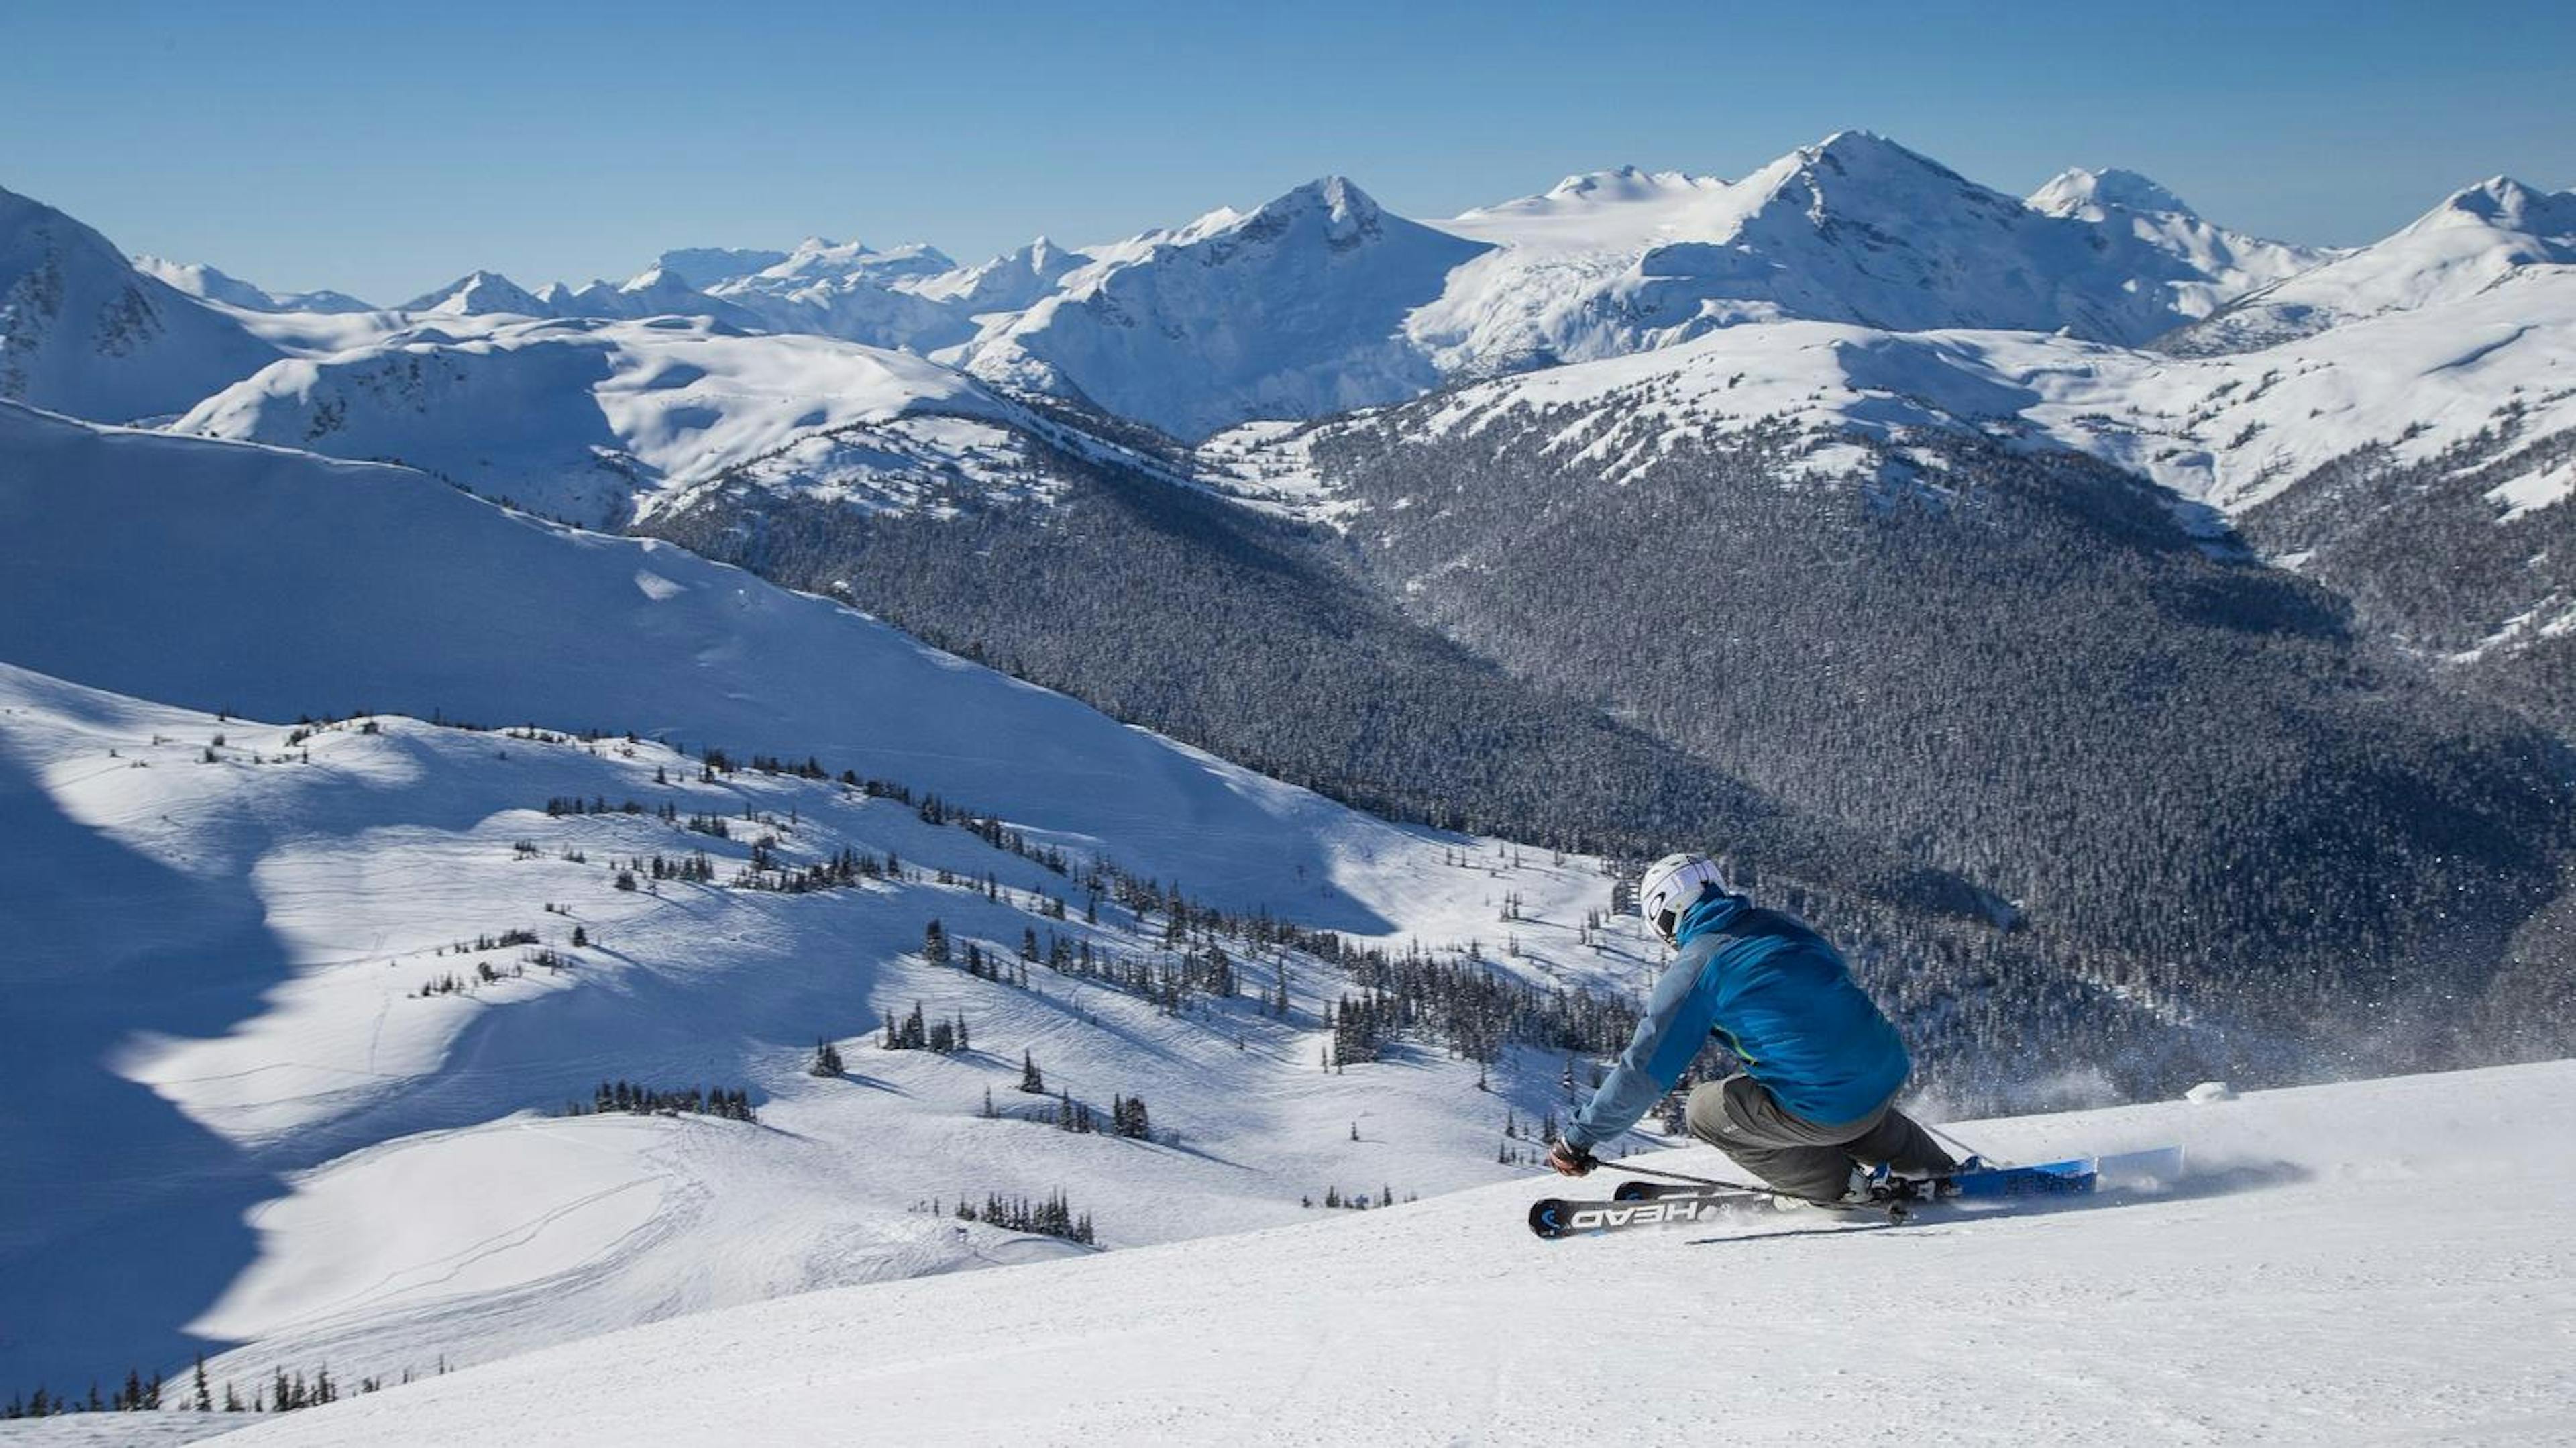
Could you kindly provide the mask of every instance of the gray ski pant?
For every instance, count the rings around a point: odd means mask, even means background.
[[[1694,1087],[1687,1101],[1685,1119],[1690,1135],[1717,1147],[1733,1161],[1779,1191],[1819,1201],[1837,1199],[1847,1190],[1853,1166],[1886,1164],[1899,1173],[1926,1173],[1947,1170],[1956,1164],[1921,1126],[1887,1103],[1855,1121],[1831,1125],[1814,1122],[1784,1109],[1765,1086],[1744,1073]]]

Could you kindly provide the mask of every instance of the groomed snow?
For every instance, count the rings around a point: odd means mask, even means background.
[[[996,1272],[834,1291],[660,1323],[255,1426],[241,1444],[656,1443],[779,1441],[877,1431],[913,1442],[1252,1442],[1875,1441],[1891,1434],[1948,1442],[2542,1441],[2562,1435],[2576,1406],[2576,1248],[2559,1222],[2576,1166],[2553,1135],[2576,1107],[2576,1064],[2560,1063],[1958,1126],[1976,1146],[2022,1159],[2181,1141],[2193,1164],[2178,1186],[1879,1229],[1810,1213],[1747,1212],[1713,1224],[1540,1244],[1521,1223],[1527,1202],[1556,1188],[1540,1178],[1310,1225]],[[1688,1171],[1716,1164],[1697,1149],[1654,1161]]]

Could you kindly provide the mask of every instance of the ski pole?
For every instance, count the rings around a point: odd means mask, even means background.
[[[1974,1157],[1996,1166],[2010,1166],[2015,1164],[1998,1157],[1986,1156],[1939,1127],[1926,1125],[1925,1130],[1948,1146],[1954,1148],[1968,1157]]]
[[[1652,1176],[1690,1184],[1740,1190],[1767,1191],[1771,1189],[1750,1184],[1703,1177],[1649,1167],[1637,1166],[1614,1160],[1605,1160],[1595,1157],[1598,1166],[1640,1175]]]

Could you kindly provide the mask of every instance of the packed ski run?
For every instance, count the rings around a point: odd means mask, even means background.
[[[1533,1244],[1521,1219],[1542,1183],[1502,1184],[1352,1217],[984,1274],[853,1288],[695,1316],[556,1348],[256,1427],[244,1444],[693,1441],[833,1432],[860,1416],[897,1424],[914,1441],[1562,1441],[1566,1436],[1693,1437],[1716,1425],[1751,1441],[1869,1438],[1889,1432],[1892,1402],[1915,1429],[1951,1441],[2548,1441],[2563,1435],[2576,1395],[2564,1367],[2576,1315],[2576,1251],[2556,1223],[2576,1162],[2532,1132],[2576,1107],[2576,1069],[2561,1063],[1955,1126],[1980,1150],[2027,1160],[2180,1141],[2191,1164],[2177,1182],[1922,1216],[1901,1228],[1763,1204],[1665,1227]],[[1616,1361],[1615,1380],[1578,1391],[1569,1364]],[[1686,1170],[1724,1167],[1697,1148],[1639,1159]],[[1582,1423],[1561,1422],[1571,1392]]]
[[[2199,548],[2351,591],[2360,623],[2437,668],[2546,667],[2576,642],[2576,194],[2489,178],[2372,245],[2318,248],[2231,230],[2136,172],[2072,168],[2020,199],[1870,132],[1841,131],[1735,179],[1621,167],[1447,218],[1405,218],[1339,175],[1111,242],[1030,245],[969,267],[924,243],[672,247],[626,280],[528,287],[481,268],[390,308],[120,249],[61,210],[0,190],[0,830],[26,864],[0,875],[0,1047],[29,1077],[0,1110],[18,1164],[0,1183],[0,1401],[45,1383],[57,1408],[132,1369],[278,1407],[353,1397],[318,1411],[0,1423],[0,1442],[177,1441],[251,1424],[254,1442],[687,1441],[834,1431],[867,1412],[924,1441],[1560,1437],[1569,1346],[1670,1307],[1723,1339],[1640,1355],[1596,1416],[1624,1432],[1868,1436],[1903,1418],[1959,1438],[2542,1437],[2565,1430],[2576,1274],[2543,1215],[2571,1183],[2542,1126],[2576,1104],[2576,1075],[2547,1065],[1963,1124],[1916,1077],[1903,1105],[1986,1158],[1810,1200],[1686,1139],[1677,1108],[1613,1125],[1586,1180],[1539,1175],[1619,1081],[1621,1050],[1687,935],[1622,910],[1642,862],[1384,819],[1140,727],[1121,700],[1043,689],[1009,652],[942,653],[872,615],[867,581],[807,568],[793,589],[632,532],[711,526],[753,559],[821,557],[822,519],[1076,530],[1101,480],[1370,547],[1430,496],[1366,497],[1337,459],[1547,429],[1545,453],[1607,490],[1680,448],[1790,437],[1775,482],[1950,507],[1976,493],[1952,446],[2094,458],[2143,481]],[[2373,612],[2412,585],[2351,572],[2349,536],[2470,478],[2476,596],[2440,641]],[[2115,967],[2070,977],[2076,999],[2201,1024]],[[2023,1100],[2117,1100],[2100,1074],[2025,1082]],[[1957,913],[2008,934],[2025,903],[1984,896]],[[1356,764],[1337,797],[1389,808]]]

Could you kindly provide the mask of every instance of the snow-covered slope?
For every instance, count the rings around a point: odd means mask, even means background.
[[[185,1357],[179,1330],[223,1346],[213,1371],[248,1384],[274,1365],[331,1363],[344,1379],[483,1360],[687,1311],[824,1286],[1044,1258],[1074,1247],[928,1211],[929,1202],[1066,1193],[1109,1247],[1299,1220],[1304,1197],[1440,1191],[1514,1174],[1495,1158],[1508,1111],[1533,1121],[1560,1102],[1554,1054],[1507,1052],[1482,1091],[1476,1064],[1418,1050],[1334,1075],[1319,1071],[1322,1008],[1351,982],[1311,955],[1205,928],[1178,942],[1114,883],[1084,893],[1102,843],[1048,832],[1033,846],[1073,850],[1069,874],[924,813],[925,803],[795,774],[713,769],[658,743],[468,730],[382,716],[306,729],[138,702],[0,665],[0,830],[31,854],[0,886],[13,935],[0,1049],[35,1085],[0,1104],[14,1165],[0,1196],[0,1300],[7,1320],[53,1323],[42,1339],[0,1335],[0,1381],[18,1386]],[[1627,978],[1646,964],[1621,931],[1597,952],[1574,938],[1607,887],[1594,861],[1532,861],[1380,826],[1367,892],[1435,943],[1511,889],[1527,903],[1518,971],[1576,981]],[[614,1078],[662,1089],[745,1086],[760,1104],[758,1125],[694,1115],[548,1116]],[[970,1051],[885,1051],[878,1026],[915,1004],[970,1025]],[[1153,1141],[1054,1130],[1059,1100],[1107,1115],[1121,1095],[1149,1102]],[[910,702],[969,709],[981,672],[960,667]],[[157,1270],[104,1284],[85,1264],[149,1254]],[[810,1075],[817,1038],[836,1040],[846,1074]],[[1240,995],[1210,984],[1210,948],[1231,955]],[[646,868],[646,858],[708,862],[705,879]],[[948,934],[948,965],[921,956],[931,919]],[[1020,1093],[1024,1052],[1056,1097]],[[1154,991],[1107,976],[1159,971]],[[1198,985],[1175,997],[1185,955]]]
[[[1042,235],[1026,246],[979,264],[901,283],[911,294],[955,307],[970,318],[995,312],[1015,312],[1031,305],[1052,290],[1069,274],[1095,260],[1086,253],[1067,251]]]
[[[1460,270],[1442,295],[1409,321],[1407,330],[1452,372],[1498,371],[1550,361],[1601,357],[1680,342],[1714,327],[1784,319],[1836,320],[1895,331],[1966,327],[2061,330],[2097,340],[2138,341],[2207,311],[2211,297],[2231,295],[2250,279],[2231,258],[2187,245],[2203,238],[2175,218],[2137,229],[2123,216],[2038,209],[1976,184],[1901,146],[1865,132],[1847,131],[1791,153],[1732,185],[1701,177],[1620,172],[1570,179],[1549,193],[1440,223],[1450,231],[1496,242],[1501,249]]]
[[[624,319],[670,316],[705,317],[738,329],[757,329],[761,321],[744,309],[705,294],[679,273],[658,265],[620,283],[597,281],[577,290],[555,283],[537,298],[555,316]]]
[[[2232,299],[2335,259],[2337,252],[2254,237],[2209,223],[2169,190],[2141,174],[2128,170],[2071,168],[2054,177],[2025,200],[2031,210],[2102,226],[2111,246],[2127,257],[2140,246],[2183,260],[2193,277],[2167,282],[2172,311],[2188,317],[2203,318]]]
[[[2527,265],[2466,299],[2360,321],[2254,352],[2195,359],[2019,330],[1894,332],[1848,324],[1789,322],[1723,329],[1680,345],[1478,384],[1414,404],[1416,415],[1394,425],[1440,434],[1524,407],[1582,409],[1612,422],[1580,430],[1589,453],[1610,460],[1690,434],[1730,433],[1773,422],[1895,440],[1914,429],[1965,430],[2023,444],[2072,446],[2148,476],[2190,499],[2232,513],[2260,504],[2313,468],[2365,445],[2386,444],[2401,461],[2419,461],[2510,418],[2533,437],[2576,426],[2576,271]],[[1318,516],[1338,515],[1300,461],[1311,435],[1248,427],[1201,451],[1253,495],[1285,499]],[[2534,507],[2555,498],[2537,479],[2518,501]]]
[[[1331,176],[1299,187],[1245,217],[1209,218],[1127,260],[1107,261],[1070,274],[1064,288],[973,349],[968,366],[980,376],[1084,397],[1112,412],[1193,440],[1252,418],[1313,415],[1409,397],[1435,384],[1438,373],[1400,334],[1407,314],[1438,292],[1446,275],[1486,247],[1392,215],[1347,180]]]
[[[415,472],[262,447],[86,426],[12,406],[0,415],[0,660],[137,697],[286,718],[366,707],[485,721],[589,722],[748,753],[807,754],[970,801],[1035,827],[1099,840],[1130,865],[1225,905],[1297,904],[1300,918],[1347,929],[1380,929],[1385,917],[1354,891],[1367,872],[1348,863],[1414,836],[925,647],[865,616],[657,543],[589,535],[507,512]]]
[[[2352,321],[2472,298],[2535,269],[2576,267],[2576,191],[2543,192],[2503,176],[2460,190],[2402,230],[2377,243],[2248,295],[2209,319],[2165,339],[2160,345],[2179,354],[2196,355],[2247,351],[2313,335]]]
[[[961,342],[972,335],[975,327],[965,309],[916,293],[915,287],[957,271],[954,261],[927,245],[914,244],[881,251],[858,242],[840,243],[810,237],[777,262],[757,272],[709,285],[710,294],[742,309],[775,331],[810,333],[925,354]]]
[[[272,293],[202,263],[180,263],[149,255],[136,255],[132,260],[134,268],[196,298],[265,313],[296,312],[327,314],[358,313],[374,310],[367,302],[329,289],[298,293]]]
[[[246,331],[235,319],[134,267],[108,239],[62,212],[0,188],[0,397],[93,419],[118,422],[175,413],[277,358],[278,350]]]
[[[926,414],[982,423],[952,449],[925,443],[944,460],[973,459],[975,447],[994,448],[997,469],[1014,448],[997,424],[1019,413],[961,374],[911,356],[821,337],[745,335],[706,320],[667,318],[638,322],[574,320],[504,323],[475,336],[417,327],[332,355],[284,361],[206,400],[173,426],[177,432],[313,449],[348,458],[396,460],[547,514],[591,524],[621,525],[655,496],[774,454],[801,438]],[[866,488],[871,477],[908,471],[899,449],[837,459],[816,457],[797,477],[800,485]]]
[[[1555,1186],[1533,1180],[1308,1226],[965,1277],[856,1288],[657,1324],[260,1425],[242,1443],[678,1442],[812,1437],[861,1413],[914,1441],[1536,1442],[1725,1432],[1752,1441],[1866,1440],[1897,1426],[1965,1442],[2339,1440],[2380,1435],[2501,1443],[2553,1437],[2576,1409],[2564,1334],[2576,1317],[2576,1256],[2553,1205],[2576,1183],[2576,1158],[2539,1144],[2576,1104],[2576,1069],[2564,1063],[1959,1127],[1980,1148],[2017,1159],[2182,1141],[2191,1165],[2175,1185],[1883,1228],[1759,1211],[1676,1229],[1540,1244],[1522,1226],[1523,1207]],[[1697,1150],[1655,1164],[1693,1171],[1720,1165]]]
[[[138,254],[131,259],[134,269],[201,300],[215,301],[252,310],[269,311],[279,309],[269,293],[202,263],[179,263],[146,254]]]

